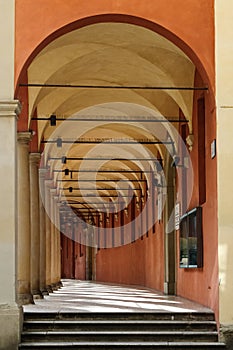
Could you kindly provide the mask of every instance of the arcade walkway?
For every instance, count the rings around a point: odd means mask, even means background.
[[[24,312],[111,312],[177,312],[209,312],[209,309],[197,304],[179,297],[173,296],[166,296],[161,293],[140,287],[126,286],[101,283],[96,283],[91,281],[63,280],[63,287],[41,300],[40,299],[35,301],[35,305],[24,305]]]

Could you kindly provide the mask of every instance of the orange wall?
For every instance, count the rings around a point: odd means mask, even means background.
[[[163,290],[164,274],[163,235],[161,225],[157,224],[156,227],[156,233],[153,234],[150,230],[148,237],[144,234],[143,239],[139,238],[136,242],[120,247],[107,249],[100,249],[97,254],[97,280],[102,281],[116,283],[140,285],[145,286],[159,290]]]
[[[100,21],[121,21],[143,25],[162,34],[173,41],[191,57],[201,73],[205,70],[207,74],[204,78],[207,84],[209,79],[210,86],[214,87],[214,0],[196,1],[198,0],[157,0],[149,1],[133,0],[129,1],[107,0],[92,0],[90,3],[85,0],[71,0],[67,1],[61,0],[39,0],[35,1],[27,0],[16,0],[16,27],[15,50],[15,81],[17,82],[20,74],[25,64],[29,63],[33,56],[39,52],[43,47],[56,37],[66,32],[88,24]],[[136,19],[131,16],[138,17]]]
[[[206,154],[206,202],[202,205],[203,211],[203,243],[204,259],[203,268],[199,269],[190,269],[178,268],[177,281],[177,294],[196,301],[209,307],[214,310],[218,319],[218,258],[217,254],[218,250],[217,221],[217,182],[216,157],[211,160],[211,143],[216,137],[216,127],[215,110],[207,93],[205,93],[206,133],[206,140],[205,144]],[[198,141],[197,118],[197,99],[203,94],[197,91],[194,95],[193,126],[194,140],[193,149],[190,154],[194,171],[194,182],[195,184],[192,199],[189,208],[189,210],[199,205],[198,180]],[[200,76],[196,75],[196,83],[197,85],[202,83]],[[177,233],[177,245],[179,248],[179,236]],[[179,267],[179,253],[177,256],[177,264]]]

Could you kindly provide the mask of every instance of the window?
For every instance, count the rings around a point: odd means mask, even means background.
[[[202,207],[197,207],[187,213],[181,217],[180,224],[180,267],[185,268],[195,268],[203,266],[203,254],[202,231]]]

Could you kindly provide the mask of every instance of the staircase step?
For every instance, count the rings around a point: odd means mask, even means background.
[[[24,331],[29,330],[63,330],[90,331],[94,329],[97,331],[105,331],[116,330],[120,331],[129,330],[136,331],[145,330],[150,331],[163,330],[192,331],[216,331],[216,321],[187,321],[153,320],[109,320],[75,320],[71,321],[67,320],[29,320],[24,322]]]
[[[81,312],[77,313],[71,312],[24,312],[24,319],[27,320],[83,320],[120,320],[168,320],[195,320],[202,321],[200,320],[210,321],[214,321],[214,314],[211,312],[178,312],[174,313],[168,312],[109,312]]]
[[[63,332],[59,331],[40,331],[36,332],[23,332],[21,337],[23,342],[40,341],[58,341],[62,339],[64,341],[77,341],[81,342],[88,339],[90,344],[97,341],[136,341],[161,341],[159,342],[168,341],[194,341],[205,342],[209,341],[216,342],[218,341],[218,332],[179,332],[175,331],[171,332],[170,331],[162,332],[135,331],[129,332],[125,331],[121,332],[98,332],[94,331],[90,332],[64,331]]]
[[[59,342],[46,342],[24,343],[20,344],[20,350],[41,350],[60,349],[67,350],[71,349],[86,350],[95,350],[99,349],[110,350],[116,349],[119,350],[123,349],[132,350],[158,349],[181,350],[190,350],[188,349],[202,350],[225,349],[225,344],[221,343],[203,342],[195,342],[197,343],[189,342],[127,342],[98,342],[90,344],[89,342],[66,342],[63,341]]]
[[[225,349],[225,345],[218,342],[218,334],[213,312],[191,312],[187,313],[155,312],[139,312],[135,313],[127,312],[109,312],[99,313],[81,312],[77,313],[71,312],[26,312],[24,315],[24,323],[21,342],[19,349],[22,350],[76,349],[81,350],[136,350],[157,349],[184,350],[189,349],[204,350]]]

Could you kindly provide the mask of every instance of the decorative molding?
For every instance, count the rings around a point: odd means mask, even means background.
[[[39,153],[30,153],[29,156],[30,163],[34,164],[33,163],[37,164],[40,160],[41,158],[41,154]]]
[[[17,135],[17,139],[20,144],[26,144],[28,145],[32,138],[32,133],[28,131],[23,131],[25,132],[18,132]]]
[[[17,100],[0,100],[0,117],[16,117],[20,114],[21,110],[21,105],[19,101]]]

